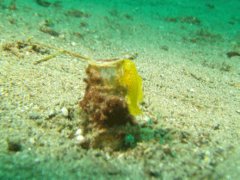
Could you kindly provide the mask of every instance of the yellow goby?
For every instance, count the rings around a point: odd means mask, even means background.
[[[126,96],[125,96],[128,107],[130,114],[134,116],[142,113],[142,111],[139,106],[143,99],[142,83],[142,79],[140,75],[139,75],[135,65],[131,60],[127,59],[124,60],[123,61],[122,59],[120,71],[121,69],[121,74],[119,78],[119,84],[125,88],[126,88],[127,91]]]

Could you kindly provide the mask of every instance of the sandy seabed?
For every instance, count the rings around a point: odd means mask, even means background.
[[[0,1],[0,155],[0,179],[140,179],[237,179],[240,174],[240,73],[240,17],[238,12],[240,4],[237,0],[229,2],[215,1],[193,1],[189,4],[187,0],[173,1],[142,0],[136,1],[67,1],[63,2],[43,1],[19,1]],[[172,136],[163,143],[150,139],[139,143],[134,147],[125,151],[111,152],[95,149],[84,149],[76,143],[74,136],[82,120],[79,115],[81,111],[78,103],[83,97],[85,89],[85,84],[83,80],[86,76],[85,71],[87,64],[79,59],[66,55],[60,55],[48,61],[38,64],[33,63],[57,51],[44,45],[70,50],[95,59],[123,57],[127,54],[138,53],[135,63],[143,79],[144,94],[143,115],[137,118],[141,121],[153,119],[155,123],[151,128],[160,130]],[[40,43],[37,49],[31,46]],[[65,114],[70,112],[71,118]]]

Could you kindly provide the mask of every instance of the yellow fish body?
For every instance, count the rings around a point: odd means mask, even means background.
[[[143,99],[142,83],[142,79],[138,73],[138,72],[135,65],[131,60],[127,59],[126,59],[122,61],[121,66],[121,74],[119,78],[119,84],[124,87],[125,87],[127,91],[126,98],[125,96],[128,106],[128,107],[130,114],[135,115],[133,116],[138,115],[142,113],[142,111],[139,106]]]

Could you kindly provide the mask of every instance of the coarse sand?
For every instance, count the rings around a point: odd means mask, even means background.
[[[0,164],[0,179],[237,179],[240,175],[240,31],[240,16],[238,12],[240,5],[239,0],[226,1],[193,1],[161,0],[83,1],[5,1],[1,0],[0,5]],[[77,58],[62,54],[45,62],[33,64],[38,60],[57,52],[48,46],[64,49],[96,59],[123,57],[136,52],[138,56],[134,61],[143,79],[144,97],[144,102],[142,106],[144,113],[136,119],[141,121],[154,119],[155,123],[151,128],[160,130],[171,136],[166,142],[159,142],[151,139],[138,143],[136,147],[124,151],[108,152],[96,149],[85,149],[78,145],[74,136],[82,120],[80,115],[82,112],[77,102],[83,98],[85,90],[84,80],[87,63]],[[34,49],[28,44],[41,44],[38,49]],[[26,43],[24,47],[16,45]],[[228,56],[229,52],[234,52],[232,56]]]

